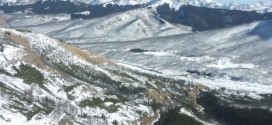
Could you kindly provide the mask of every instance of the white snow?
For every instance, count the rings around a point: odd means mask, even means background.
[[[137,107],[137,111],[138,110],[148,114],[152,114],[154,112],[150,112],[152,111],[152,108],[144,105],[140,105]]]
[[[29,121],[28,122],[27,118],[19,113],[15,112],[12,112],[1,107],[0,110],[0,116],[4,117],[0,119],[1,124],[6,125],[41,125],[39,124],[47,125],[56,123],[57,125],[58,121],[53,119],[54,118],[46,117],[42,117],[42,119],[36,119],[34,118]]]
[[[271,85],[267,85],[258,83],[254,83],[244,82],[234,81],[223,79],[213,79],[215,80],[201,78],[197,79],[192,78],[194,83],[199,83],[204,85],[210,88],[221,89],[219,88],[225,87],[227,90],[239,92],[244,93],[242,92],[248,93],[265,94],[270,94],[272,89],[272,87]]]
[[[96,71],[104,72],[107,75],[112,76],[107,70],[105,65],[99,65],[93,64],[74,54],[65,48],[56,40],[39,33],[19,32],[15,30],[7,29],[0,29],[0,34],[2,34],[6,31],[11,32],[12,34],[27,40],[30,44],[30,48],[16,45],[15,46],[4,44],[4,51],[0,53],[0,61],[3,61],[0,65],[5,71],[11,70],[13,66],[18,68],[21,63],[28,65],[40,71],[45,79],[43,85],[46,89],[37,84],[34,83],[30,85],[23,82],[23,80],[15,77],[16,76],[10,76],[3,74],[0,75],[0,82],[16,91],[23,93],[29,93],[34,100],[41,100],[47,98],[54,101],[59,107],[55,107],[59,112],[54,115],[54,111],[48,115],[44,115],[39,113],[33,117],[30,121],[26,121],[26,117],[17,112],[12,112],[1,107],[0,108],[0,113],[2,112],[4,119],[0,118],[0,122],[6,124],[30,124],[53,124],[58,123],[60,119],[64,116],[63,112],[67,112],[77,117],[82,112],[87,114],[91,117],[95,117],[105,115],[109,123],[112,123],[115,119],[125,124],[126,125],[135,120],[139,119],[140,115],[135,110],[140,110],[144,112],[148,115],[152,114],[152,108],[145,106],[137,106],[134,104],[126,104],[120,103],[114,104],[119,107],[117,112],[109,113],[104,109],[97,107],[88,107],[81,109],[78,105],[79,102],[85,99],[101,98],[99,99],[103,100],[106,98],[118,99],[117,95],[105,95],[106,88],[102,88],[86,83],[81,83],[84,81],[78,81],[72,78],[64,77],[63,74],[59,73],[52,67],[47,67],[43,69],[38,68],[36,65],[27,63],[22,60],[24,54],[29,54],[24,51],[31,51],[38,56],[48,57],[52,61],[56,63],[62,62],[66,65],[73,64],[84,66],[89,69],[94,69],[94,73]],[[70,85],[81,84],[67,93],[76,98],[73,100],[69,100],[64,90],[63,86],[72,86]],[[0,106],[10,103],[8,101],[0,101]],[[105,102],[105,106],[112,106],[113,102]],[[41,106],[38,101],[34,104]],[[139,84],[133,83],[131,84],[135,86]],[[9,68],[4,69],[6,64]],[[14,61],[14,63],[7,63],[10,61]],[[102,118],[99,122],[103,123]],[[77,118],[83,121],[85,119]],[[10,120],[12,121],[6,121],[3,119]],[[65,105],[66,107],[61,107]]]
[[[218,123],[209,123],[202,120],[197,117],[191,112],[190,112],[184,108],[181,108],[180,111],[180,113],[191,117],[195,119],[197,121],[205,125],[215,125]]]
[[[13,70],[12,65],[15,62],[19,60],[22,60],[25,54],[24,50],[21,49],[10,45],[3,45],[3,52],[0,52],[0,67],[1,69],[5,69],[7,71],[11,74],[14,74],[15,71]]]
[[[91,14],[91,12],[89,11],[82,11],[84,12],[73,13],[79,15],[83,15],[87,16]]]
[[[229,91],[241,91],[247,93],[272,93],[271,85],[272,77],[270,73],[272,67],[270,51],[272,47],[271,40],[271,27],[272,21],[268,20],[266,21],[260,21],[235,27],[202,32],[191,34],[170,36],[164,37],[144,39],[134,41],[107,43],[82,44],[79,46],[85,49],[86,45],[89,50],[94,50],[116,61],[120,65],[143,72],[155,75],[162,75],[179,79],[183,79],[193,84],[202,84],[212,88],[212,89],[225,88]],[[148,50],[148,52],[134,53],[127,51],[130,48],[140,48],[144,50]],[[194,75],[187,71],[194,71],[206,74],[206,75]]]
[[[22,92],[30,89],[30,85],[25,84],[22,79],[14,78],[6,75],[0,74],[0,82],[5,83],[5,85],[6,85],[14,89],[14,90],[18,90],[16,91]]]
[[[104,103],[106,107],[107,105],[107,107],[113,105],[115,103],[111,102],[106,102]]]
[[[205,56],[200,56],[192,57],[180,56],[180,59],[184,61],[197,62],[201,63],[202,62],[215,62],[217,59],[213,57],[207,55]]]
[[[82,101],[83,100],[95,98],[99,98],[103,100],[106,96],[104,94],[104,90],[101,88],[95,86],[89,85],[91,86],[80,86],[76,87],[70,92],[69,93],[75,96],[75,101],[78,102]]]
[[[172,56],[173,54],[165,52],[144,52],[144,54],[147,54],[157,56]]]
[[[144,9],[142,10],[134,10],[129,12],[94,20],[88,20],[84,21],[78,20],[68,21],[65,19],[51,23],[52,19],[41,20],[45,22],[50,22],[44,29],[40,28],[39,22],[36,19],[37,26],[31,27],[37,30],[51,30],[46,32],[58,34],[62,38],[68,37],[74,34],[75,38],[70,39],[80,39],[91,40],[94,38],[89,36],[88,32],[96,29],[98,35],[114,32],[109,39],[116,41],[120,40],[122,42],[115,42],[111,44],[101,42],[97,44],[93,41],[94,44],[86,45],[87,47],[107,54],[107,56],[120,62],[119,65],[138,71],[155,75],[169,77],[177,79],[184,79],[187,83],[198,84],[202,84],[212,89],[217,89],[226,88],[226,93],[244,93],[255,99],[262,99],[258,94],[271,94],[272,90],[270,70],[271,66],[270,62],[271,58],[268,50],[272,47],[270,43],[271,38],[266,39],[262,39],[262,33],[270,33],[271,22],[258,22],[238,27],[218,30],[194,34],[195,36],[188,35],[178,36],[162,37],[150,39],[143,39],[136,41],[125,41],[127,40],[145,38],[159,32],[165,28],[176,27],[170,24],[161,25],[153,18],[152,12],[144,13],[148,11]],[[73,64],[77,64],[87,69],[93,69],[104,73],[109,76],[112,76],[103,66],[92,64],[81,58],[76,56],[65,48],[56,40],[39,33],[22,33],[14,30],[0,29],[2,37],[4,31],[8,31],[27,39],[30,43],[30,49],[34,51],[38,56],[42,56],[50,58],[52,62],[57,63],[63,62],[67,66]],[[34,86],[25,84],[22,79],[15,78],[1,74],[0,81],[13,89],[21,92],[33,89],[33,97],[38,98],[47,96],[57,100],[58,99],[68,101],[66,94],[61,88],[65,85],[73,85],[70,81],[60,78],[62,76],[39,69],[44,75],[47,80],[45,86],[51,93],[42,90],[38,85]],[[121,121],[133,121],[140,117],[135,110],[140,110],[150,115],[154,114],[149,106],[117,103],[119,112],[109,113],[105,110],[97,107],[85,107],[82,112],[95,116],[100,116],[104,113],[110,122],[114,120]],[[4,52],[0,52],[0,67],[12,74],[15,74],[11,66],[17,66],[21,63],[11,63],[21,61],[25,53],[23,47],[17,47],[4,44]],[[85,99],[99,98],[103,99],[108,98],[118,98],[114,96],[105,95],[105,89],[83,83],[87,85],[80,85],[67,93],[75,96],[75,100],[68,104],[73,105]],[[249,77],[253,76],[257,81],[247,79],[239,81],[217,77],[207,77],[191,75],[185,72],[192,69],[198,71],[211,71],[217,75],[226,74],[225,76],[237,75],[240,76],[244,74]],[[17,113],[11,124],[39,124],[48,123],[51,119],[37,120],[32,120],[26,123],[25,118]],[[133,47],[137,47],[152,51],[137,54],[123,51]],[[180,113],[195,117],[191,112],[181,109]],[[4,119],[9,119],[14,113],[8,111]],[[174,34],[175,30],[182,34],[184,29],[178,28],[170,31]],[[249,35],[251,31],[257,31],[261,34]],[[258,25],[266,25],[265,29],[258,29]],[[105,102],[105,106],[112,106],[113,102]],[[140,32],[139,38],[132,36]],[[120,38],[113,37],[121,32]],[[131,85],[140,86],[138,83],[130,83]],[[128,34],[131,38],[122,38]],[[64,26],[57,26],[63,21]],[[110,18],[102,22],[98,22],[107,18]],[[127,31],[134,31],[129,35]],[[119,76],[112,79],[119,80]],[[150,32],[141,32],[146,29]],[[132,25],[132,27],[127,27],[124,25]],[[61,29],[60,33],[54,31]],[[131,15],[138,13],[136,17]],[[17,117],[19,121],[14,121]],[[52,28],[47,26],[56,26]],[[36,17],[26,19],[29,20]],[[223,32],[225,35],[221,37]],[[137,23],[130,23],[134,21]],[[19,23],[15,21],[15,24]],[[4,110],[0,108],[0,111]]]
[[[251,64],[235,64],[231,62],[231,59],[227,58],[222,58],[218,60],[216,64],[211,64],[207,65],[207,67],[214,68],[222,69],[231,68],[245,68],[252,69],[256,67],[255,65]]]
[[[166,21],[157,18],[157,17],[152,10],[144,8],[113,14],[103,17],[82,20],[78,19],[69,20],[49,20],[58,16],[62,17],[62,15],[42,15],[44,16],[29,15],[28,17],[24,17],[21,15],[12,15],[18,17],[12,19],[9,23],[11,27],[15,27],[19,29],[27,29],[32,31],[45,33],[50,35],[56,38],[62,39],[72,43],[98,42],[102,42],[123,41],[139,39],[151,37],[163,36],[177,34],[186,34],[192,32],[190,27],[186,26],[178,26],[171,24]],[[162,20],[165,23],[161,23]]]
[[[259,100],[263,99],[263,97],[255,93],[252,93],[248,94],[248,96],[254,99]]]

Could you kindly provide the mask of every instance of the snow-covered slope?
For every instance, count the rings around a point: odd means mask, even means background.
[[[98,42],[123,41],[140,39],[145,38],[171,35],[178,34],[186,34],[192,32],[190,27],[179,25],[174,25],[167,22],[161,19],[154,14],[152,10],[143,8],[144,9],[137,9],[115,14],[107,16],[100,18],[89,19],[83,20],[79,19],[69,20],[69,15],[42,15],[44,16],[36,15],[26,16],[19,14],[10,14],[6,15],[7,19],[8,17],[12,18],[9,22],[10,27],[22,29],[26,29],[38,32],[46,33],[56,38],[59,38],[71,42],[79,42],[81,43]]]
[[[272,20],[257,22],[236,27],[190,34],[161,37],[135,41],[130,41],[119,43],[117,42],[113,44],[109,43],[89,44],[75,44],[80,47],[101,53],[112,59],[116,60],[123,64],[141,67],[144,69],[152,69],[163,74],[178,77],[176,78],[183,77],[194,82],[198,82],[211,87],[219,87],[240,91],[248,91],[260,93],[271,93],[272,87],[271,81],[272,81],[271,71],[272,65],[271,59],[272,39],[272,28],[271,30]],[[135,48],[137,51],[135,54]]]
[[[97,54],[86,51],[39,33],[34,33],[28,30],[0,29],[0,123],[5,125],[24,124],[61,124],[87,125],[91,124],[100,125],[108,124],[112,125],[121,124],[128,125],[135,124],[150,125],[154,123],[169,124],[165,119],[169,119],[168,110],[171,114],[176,111],[174,120],[181,124],[185,122],[207,124],[217,124],[216,120],[209,117],[214,115],[206,110],[210,103],[224,104],[215,106],[229,109],[235,113],[243,113],[247,110],[233,108],[233,106],[242,107],[258,108],[258,113],[267,115],[269,119],[252,116],[253,121],[261,120],[268,124],[272,114],[267,110],[271,109],[271,95],[272,91],[271,78],[271,58],[269,54],[271,49],[271,21],[264,21],[238,27],[197,33],[144,39],[136,41],[126,41],[110,43],[97,43],[81,44],[75,43],[80,47],[95,51],[114,59],[117,63]],[[203,93],[217,97],[206,104],[202,101],[211,97],[203,97]],[[51,24],[52,17],[44,20]],[[224,33],[224,37],[218,33]]]
[[[68,16],[62,19],[57,15],[49,15],[39,16],[37,15],[25,16],[21,14],[10,14],[5,16],[13,19],[7,23],[12,27],[20,29],[25,29],[45,33],[91,51],[95,51],[107,56],[118,61],[127,63],[139,66],[145,69],[155,69],[162,73],[172,76],[181,75],[183,79],[187,79],[186,75],[193,73],[208,75],[212,76],[210,80],[200,78],[200,81],[213,88],[224,87],[237,91],[244,90],[255,92],[255,86],[259,86],[259,93],[268,93],[271,91],[265,88],[271,88],[270,82],[272,77],[268,77],[270,71],[265,69],[266,66],[271,64],[269,55],[266,52],[262,53],[264,41],[269,41],[271,33],[270,24],[271,21],[256,22],[232,28],[227,28],[219,30],[208,31],[197,33],[191,33],[186,27],[174,25],[156,17],[152,11],[148,9],[137,9],[126,12],[114,14],[106,17],[82,20],[79,19],[69,20]],[[138,48],[151,52],[137,53],[132,53],[128,50]],[[260,52],[258,54],[263,54],[261,58],[259,57],[253,60],[257,52],[247,49],[253,47]],[[217,79],[223,83],[219,84],[214,83],[213,78]],[[243,89],[249,83],[253,83],[247,89]],[[241,82],[239,87],[235,87],[237,81]],[[240,47],[243,42],[244,48]],[[245,43],[253,43],[257,45],[250,44]],[[226,81],[231,84],[225,84]],[[218,49],[213,52],[214,48]]]
[[[166,111],[167,108],[178,106],[194,101],[187,98],[185,93],[193,86],[188,86],[182,81],[177,80],[161,76],[135,71],[119,66],[102,56],[82,50],[62,42],[39,33],[34,33],[30,31],[6,29],[1,28],[0,33],[0,122],[4,125],[24,124],[28,125],[37,124],[81,124],[102,124],[100,125],[109,124],[122,124],[126,125],[135,124],[140,124],[149,125],[158,120],[160,113],[160,109]],[[189,120],[200,122],[207,123],[194,117]],[[173,90],[176,86],[180,87]]]
[[[0,64],[1,108],[1,124],[88,124],[92,123],[99,124],[106,124],[111,123],[116,120],[121,123],[127,124],[139,118],[140,114],[136,113],[137,110],[142,111],[150,115],[154,112],[149,107],[135,104],[123,101],[117,101],[121,100],[121,96],[115,95],[113,89],[108,89],[105,84],[117,84],[110,86],[113,88],[119,84],[127,85],[131,80],[121,76],[114,76],[113,71],[118,72],[119,69],[116,65],[105,58],[96,54],[83,51],[72,46],[59,42],[59,41],[43,35],[24,31],[20,32],[14,30],[2,29],[0,31],[1,41]],[[97,120],[92,120],[95,116]],[[108,93],[113,91],[113,94]]]
[[[160,5],[167,4],[169,4],[172,9],[178,10],[180,6],[185,5],[189,5],[201,7],[216,8],[224,9],[237,10],[250,11],[267,12],[272,12],[272,3],[258,2],[252,4],[248,4],[228,3],[224,3],[216,2],[216,0],[69,0],[76,3],[84,3],[92,5],[98,5],[102,4],[106,5],[108,4],[121,5],[148,5],[151,7],[156,7]],[[0,5],[6,4],[11,5],[19,5],[30,4],[34,3],[38,1],[55,1],[53,0],[19,0],[21,1],[15,0],[1,0]],[[65,1],[67,0],[62,0]]]

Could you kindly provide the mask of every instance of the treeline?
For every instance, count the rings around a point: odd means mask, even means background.
[[[205,107],[205,109],[204,111],[210,115],[216,120],[223,123],[223,124],[230,125],[271,125],[272,121],[272,113],[269,111],[264,109],[260,109],[238,108],[228,106],[228,104],[222,100],[211,93],[202,93],[198,99],[197,100],[198,103]]]

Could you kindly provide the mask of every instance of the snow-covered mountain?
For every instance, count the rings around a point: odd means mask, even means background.
[[[251,5],[231,3],[224,4],[209,0],[61,0],[1,0],[0,5],[0,55],[0,125],[35,124],[84,125],[172,125],[177,124],[202,125],[230,124],[232,125],[251,124],[272,125],[272,55],[272,13],[266,13],[271,11],[271,4],[261,2]],[[261,13],[251,12],[253,10]]]
[[[82,50],[62,42],[39,33],[33,33],[30,31],[22,31],[0,28],[0,71],[0,121],[2,125],[27,124],[59,124],[63,125],[68,124],[114,124],[112,125],[121,124],[140,124],[149,125],[158,119],[162,108],[176,106],[181,104],[174,93],[185,93],[189,88],[183,82],[169,78],[159,77],[155,75],[138,72],[119,66],[102,56]],[[177,86],[182,85],[182,87],[169,93],[168,88],[160,85],[173,84]],[[180,97],[184,97],[184,102],[191,101],[183,94],[178,95]],[[192,118],[191,121],[204,122],[199,119]],[[163,82],[156,84],[165,78],[170,82]]]
[[[117,83],[118,79],[122,81],[119,76],[112,75],[111,78],[107,75],[113,74],[108,69],[118,71],[118,67],[113,63],[101,56],[81,50],[48,37],[41,34],[37,34],[25,31],[21,32],[7,29],[0,29],[1,39],[0,65],[1,71],[0,79],[1,89],[1,120],[1,124],[57,124],[94,123],[91,117],[100,117],[101,119],[97,122],[101,124],[114,121],[109,118],[115,118],[115,120],[122,121],[135,119],[140,116],[135,111],[131,111],[122,104],[117,104],[120,96],[105,93],[112,91],[106,88],[103,80],[108,80],[109,84]],[[121,116],[126,112],[118,113],[119,107],[127,111],[126,118]],[[89,107],[91,104],[104,106],[105,110],[95,107]],[[149,113],[154,113],[147,107],[142,107]],[[97,84],[89,84],[94,81]],[[112,106],[113,109],[105,109]],[[92,100],[97,102],[90,103]],[[134,107],[133,110],[138,108]],[[101,117],[103,115],[103,120]]]
[[[221,9],[237,10],[250,11],[255,11],[263,13],[264,12],[272,12],[272,5],[271,3],[259,2],[251,4],[247,4],[229,3],[223,3],[217,2],[213,0],[68,0],[77,3],[85,3],[91,5],[99,5],[103,4],[105,5],[109,4],[116,5],[123,5],[121,6],[130,5],[147,5],[147,6],[156,8],[157,6],[165,4],[169,4],[171,8],[177,10],[183,5],[190,5],[200,7],[216,8]],[[56,1],[54,0],[19,0],[21,1],[15,0],[2,0],[1,2],[0,0],[0,5],[8,4],[9,5],[21,5],[32,4],[39,1]],[[68,1],[66,0],[61,0],[64,1]]]
[[[231,70],[226,75],[233,73],[232,70],[239,69],[237,75],[245,70],[250,74],[243,77],[245,78],[251,75],[266,74],[269,80],[269,72],[260,72],[268,70],[255,69],[255,65],[247,64],[235,63],[228,59],[220,59],[210,56],[202,56],[180,57],[175,65],[172,59],[181,55],[168,52],[168,51],[178,49],[182,51],[189,50],[191,46],[179,48],[184,41],[176,41],[183,39],[178,36],[174,37],[158,38],[154,41],[145,40],[145,43],[139,44],[140,42],[116,44],[107,44],[104,48],[108,48],[107,56],[115,59],[118,55],[123,61],[115,63],[104,57],[94,53],[83,50],[44,35],[40,33],[35,33],[25,30],[4,29],[0,28],[0,121],[2,125],[24,124],[28,125],[37,124],[65,124],[86,125],[90,124],[103,125],[108,124],[113,125],[122,124],[126,125],[135,124],[149,125],[154,124],[168,124],[177,123],[182,124],[189,123],[198,125],[206,124],[232,123],[232,120],[228,121],[229,116],[245,113],[255,123],[269,124],[271,119],[272,113],[269,114],[270,104],[271,84],[256,84],[248,82],[247,80],[233,82],[232,78],[225,81],[217,80],[208,80],[214,75],[211,75],[191,70],[192,76],[197,76],[196,78],[192,77],[188,73],[186,78],[182,77],[178,72],[174,78],[172,72],[168,67],[175,66],[180,61],[198,65],[202,64],[209,63],[208,67],[217,69],[220,68],[224,71]],[[239,107],[247,107],[254,108],[250,112],[255,112],[255,107],[258,113],[268,117],[261,117],[255,116],[247,110],[238,109],[232,105]],[[158,71],[150,70],[147,66],[133,65],[132,61],[139,63],[142,56],[143,65],[148,64]],[[123,47],[136,47],[146,49],[146,51],[139,49],[131,49],[119,53]],[[174,64],[165,66],[161,65],[170,60]],[[169,50],[161,53],[156,50],[166,48]],[[93,50],[104,45],[95,44]],[[215,107],[221,110],[210,112]],[[158,70],[157,66],[164,68],[164,70]],[[212,114],[217,113],[224,112],[224,115]],[[116,48],[115,52],[111,51],[111,47]],[[202,47],[207,47],[208,43],[205,42],[206,46],[201,44]],[[270,22],[264,22],[264,25],[270,24]],[[211,109],[209,103],[214,103]],[[228,118],[220,121],[221,117]],[[169,118],[170,113],[175,116]],[[225,39],[235,32],[224,37]],[[218,48],[224,49],[219,44]],[[243,27],[238,31],[244,31]],[[159,63],[153,65],[159,59]],[[212,117],[219,117],[217,120]],[[238,120],[245,120],[243,117]],[[126,53],[124,58],[122,53]],[[164,43],[160,43],[163,39]],[[253,71],[261,71],[256,73]],[[233,120],[237,123],[237,119]],[[234,45],[230,43],[229,46]],[[209,102],[205,101],[211,99]]]
[[[111,11],[107,9],[98,7],[96,11],[91,10],[89,15],[79,15],[80,12],[76,11],[70,12],[71,14],[56,13],[44,14],[33,14],[38,11],[32,10],[33,12],[29,10],[24,13],[20,12],[16,13],[2,13],[0,15],[3,20],[3,25],[12,28],[23,29],[27,29],[32,31],[45,33],[54,37],[68,41],[72,43],[109,42],[135,40],[146,38],[156,37],[179,34],[186,34],[193,33],[193,31],[203,31],[239,25],[251,22],[258,20],[262,20],[272,18],[272,16],[268,14],[260,14],[253,12],[236,11],[211,9],[212,8],[202,8],[190,6],[184,6],[178,11],[172,11],[167,4],[159,7],[155,10],[147,8],[137,8],[130,10],[124,10],[120,12],[112,13],[108,14],[108,12],[97,17],[97,13],[100,14],[100,11]],[[50,8],[54,10],[58,8],[55,6]],[[117,7],[112,9],[121,9]]]
[[[222,87],[240,91],[265,92],[271,93],[272,86],[271,82],[272,80],[270,74],[272,66],[271,59],[271,54],[272,30],[271,28],[272,20],[266,21],[256,22],[235,27],[189,34],[177,35],[163,37],[151,38],[133,41],[108,43],[78,44],[74,43],[79,47],[97,52],[117,61],[122,64],[141,67],[144,69],[152,69],[158,72],[175,77],[183,77],[186,79],[199,82],[211,87]],[[141,52],[135,53],[129,50],[133,50],[137,49]],[[198,74],[195,76],[191,74]]]
[[[77,35],[75,37],[81,36],[81,38],[86,40],[86,35],[89,38],[93,38],[104,41],[112,41],[117,39],[122,40],[130,40],[143,38],[177,34],[188,33],[191,31],[202,31],[216,29],[238,25],[260,20],[272,19],[272,14],[268,13],[261,14],[256,12],[246,11],[227,10],[193,6],[182,6],[178,4],[170,4],[158,3],[164,1],[156,1],[145,6],[143,5],[131,5],[129,4],[124,6],[117,4],[90,5],[84,4],[79,4],[69,1],[47,1],[41,2],[41,1],[34,4],[15,6],[3,6],[0,9],[4,12],[0,15],[11,17],[13,15],[21,18],[17,21],[18,17],[14,17],[8,22],[11,22],[11,26],[16,25],[35,27],[39,27],[43,23],[47,23],[46,26],[50,23],[56,23],[51,25],[57,25],[52,28],[48,29],[48,33],[57,30],[58,33],[54,32],[53,35],[64,35],[73,32]],[[82,29],[83,28],[94,31],[96,32],[76,32],[76,29]],[[46,17],[51,18],[56,20],[52,22],[44,22]],[[67,29],[69,25],[71,30],[60,30],[57,28]],[[178,10],[173,9],[173,5],[177,5]],[[107,25],[107,29],[103,29],[103,25]],[[26,20],[30,20],[20,23],[20,20]],[[65,25],[58,25],[58,23],[62,23]],[[61,17],[65,12],[65,17]],[[58,20],[62,18],[64,19],[64,21]],[[98,25],[102,26],[99,30]],[[37,15],[38,19],[34,19]],[[102,37],[107,39],[99,39]],[[110,40],[106,38],[111,37]],[[68,21],[67,16],[70,20]],[[13,24],[17,22],[18,24]],[[37,21],[38,25],[35,22]],[[107,23],[109,24],[102,24]]]
[[[27,124],[91,125],[170,125],[174,124],[205,125],[227,124],[234,125],[253,124],[270,125],[272,121],[272,55],[272,13],[265,13],[270,11],[271,5],[263,2],[250,5],[232,3],[224,4],[208,0],[68,0],[2,0],[0,6],[0,49],[0,124],[7,125]],[[251,12],[252,9],[261,13]]]
[[[52,15],[31,15],[27,16],[20,14],[9,14],[2,16],[11,21],[7,24],[11,27],[22,29],[26,29],[34,31],[48,34],[56,38],[60,38],[64,40],[72,42],[77,39],[79,43],[93,42],[99,42],[104,41],[104,42],[133,40],[146,38],[153,37],[164,36],[178,34],[183,34],[192,33],[190,26],[176,25],[172,24],[156,16],[153,11],[149,9],[141,8],[111,15],[99,18],[89,19],[84,20],[80,19],[76,19],[70,20],[70,16],[66,14]],[[58,25],[61,23],[63,25]]]

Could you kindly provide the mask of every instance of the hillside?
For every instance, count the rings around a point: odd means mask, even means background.
[[[122,67],[99,55],[85,51],[38,33],[33,33],[29,31],[19,31],[8,29],[0,29],[1,35],[0,69],[1,107],[1,123],[6,124],[107,124],[150,124],[159,118],[159,111],[168,111],[164,108],[174,107],[188,104],[191,100],[186,97],[186,93],[189,86],[185,85],[184,81],[176,80],[159,76],[135,71]],[[172,91],[173,85],[181,87]],[[194,121],[193,117],[188,119]]]
[[[271,55],[269,54],[271,51],[271,20],[256,22],[235,27],[215,30],[190,34],[177,35],[162,37],[152,38],[141,40],[123,42],[82,44],[73,44],[82,48],[94,51],[104,55],[123,64],[140,67],[144,69],[151,69],[157,72],[179,78],[190,79],[195,82],[199,82],[211,87],[223,87],[240,91],[250,91],[260,93],[271,93],[271,81]],[[138,51],[134,51],[136,48]]]
[[[20,29],[25,29],[48,34],[56,38],[62,39],[66,41],[73,42],[85,43],[90,42],[104,42],[123,41],[140,39],[158,36],[164,36],[176,34],[183,34],[192,33],[191,28],[185,26],[172,24],[167,22],[162,19],[157,17],[151,10],[147,9],[137,9],[110,15],[100,18],[81,20],[83,19],[70,19],[70,16],[66,14],[46,15],[33,15],[26,17],[22,14],[10,14],[5,16],[8,18],[13,18],[9,23],[11,28],[12,27]]]

